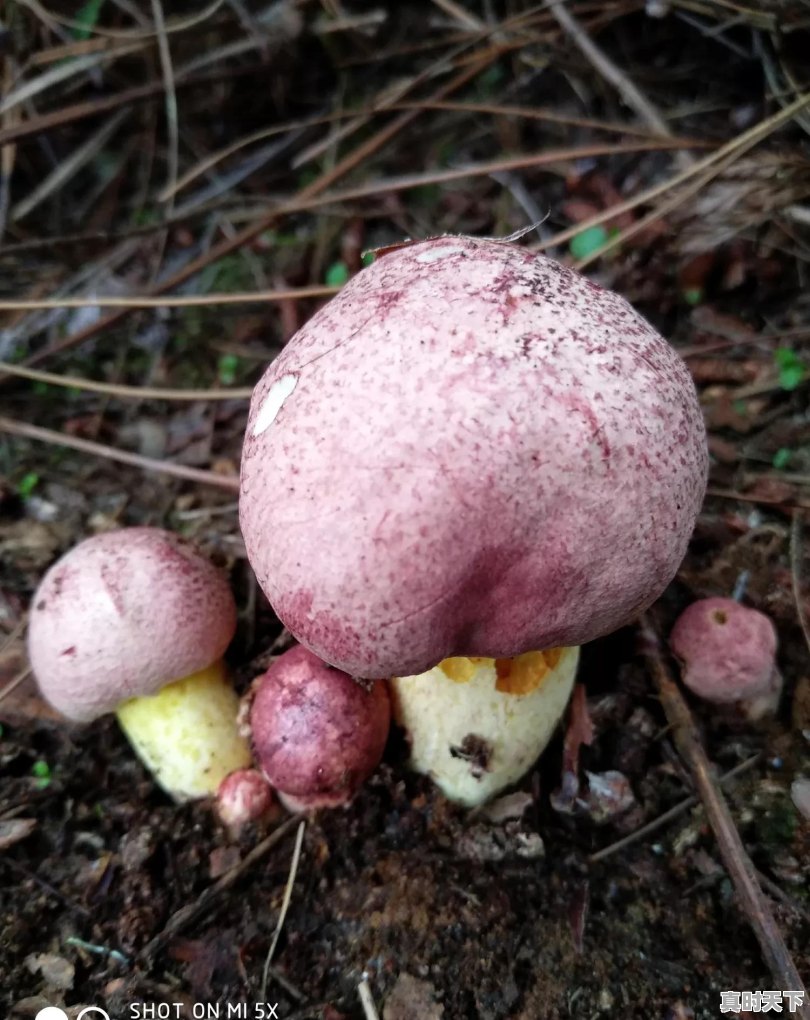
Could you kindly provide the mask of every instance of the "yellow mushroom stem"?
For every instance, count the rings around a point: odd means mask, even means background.
[[[251,755],[248,743],[237,729],[238,696],[229,684],[224,663],[219,660],[203,670],[169,683],[153,696],[136,697],[121,704],[116,713],[119,723],[135,751],[162,788],[178,802],[215,794],[220,783],[230,772],[250,766]]]
[[[481,804],[520,778],[540,756],[564,712],[573,687],[579,655],[578,647],[531,652],[509,659],[474,657],[455,657],[443,660],[438,666],[418,676],[398,677],[390,682],[395,720],[405,728],[410,744],[410,764],[416,771],[430,776],[448,798],[469,806]]]

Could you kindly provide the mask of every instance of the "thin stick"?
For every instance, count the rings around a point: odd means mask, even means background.
[[[168,201],[168,209],[169,215],[174,207],[174,191],[178,175],[179,159],[179,140],[178,111],[174,70],[166,30],[166,25],[161,0],[151,0],[154,23],[163,80],[165,87],[164,103],[167,132],[167,143],[168,151],[166,188],[171,196]]]
[[[69,297],[34,300],[0,300],[0,311],[30,311],[93,308],[111,308],[128,309],[176,307],[180,308],[267,302],[274,302],[331,296],[340,291],[340,287],[321,285],[312,285],[295,288],[252,292],[216,293],[201,295],[171,295],[153,296],[149,295],[82,297]],[[168,221],[161,226],[171,225]]]
[[[0,702],[8,696],[28,678],[31,674],[32,670],[30,666],[25,666],[4,688],[0,689]]]
[[[264,965],[261,986],[260,1001],[264,1002],[266,998],[266,992],[270,967],[280,936],[291,900],[293,888],[299,864],[306,825],[306,820],[301,820],[297,832],[290,868],[277,923]]]
[[[755,869],[744,847],[725,800],[712,775],[711,767],[687,705],[665,663],[660,637],[646,614],[639,624],[639,634],[643,653],[646,658],[672,731],[677,749],[689,768],[717,841],[719,851],[737,893],[739,903],[753,929],[777,987],[794,990],[803,989],[803,984],[771,910],[770,905],[757,880]]]
[[[232,492],[239,492],[239,482],[237,478],[167,461],[163,461],[110,447],[100,443],[67,435],[42,427],[0,416],[0,432],[66,447],[85,453],[137,467],[143,470],[166,474],[184,480],[214,486]]]
[[[248,399],[253,391],[253,387],[236,387],[216,389],[192,389],[133,386],[96,381],[74,376],[52,373],[0,361],[0,372],[51,385],[98,393],[125,399],[181,401],[208,401],[241,400]]]
[[[256,864],[291,831],[298,819],[293,816],[284,822],[247,854],[243,860],[236,865],[212,885],[206,888],[194,903],[182,907],[172,915],[162,931],[149,942],[138,954],[138,961],[147,962],[173,937],[210,908],[214,900],[222,893],[231,888],[242,875],[251,871]]]
[[[657,109],[628,77],[591,38],[576,17],[566,8],[564,0],[551,3],[551,12],[559,24],[601,76],[615,88],[627,106],[631,108],[652,130],[661,135],[669,137],[672,133],[671,128]]]
[[[699,798],[691,796],[684,799],[659,816],[615,842],[590,855],[587,860],[589,864],[594,864],[635,843],[645,838],[686,812],[699,803]],[[760,760],[762,754],[756,753],[727,772],[718,779],[718,783],[722,785],[734,778],[747,771]]]
[[[367,977],[364,976],[358,985],[357,991],[363,1010],[366,1020],[380,1020],[378,1012],[374,1003]]]
[[[790,560],[792,580],[792,589],[798,620],[809,652],[810,650],[810,626],[804,606],[801,591],[802,539],[802,516],[801,511],[795,510],[793,516],[790,535]]]

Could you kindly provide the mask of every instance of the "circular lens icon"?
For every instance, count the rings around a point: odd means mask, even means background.
[[[67,1013],[59,1007],[49,1006],[40,1010],[36,1015],[35,1020],[68,1020]]]

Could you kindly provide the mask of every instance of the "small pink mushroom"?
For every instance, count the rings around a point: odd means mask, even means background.
[[[703,499],[708,461],[703,420],[690,373],[675,351],[624,299],[551,260],[506,242],[447,235],[387,252],[354,278],[291,339],[254,390],[242,459],[240,515],[249,561],[276,612],[296,638],[328,662],[358,677],[419,675],[449,656],[502,657],[587,642],[626,624],[657,598],[677,571]]]
[[[81,542],[48,569],[31,602],[28,636],[29,659],[44,698],[71,720],[86,722],[114,711],[131,744],[157,780],[176,800],[212,795],[225,774],[250,763],[249,748],[235,727],[239,700],[227,680],[222,657],[236,628],[236,606],[225,576],[187,541],[163,529],[140,527],[107,532]]]
[[[683,682],[697,696],[718,704],[737,704],[748,718],[755,719],[776,710],[781,692],[782,680],[776,665],[777,633],[773,623],[769,617],[730,598],[715,597],[694,601],[678,618],[669,637],[673,654],[681,661]]]
[[[387,740],[390,717],[390,705],[385,683],[376,681],[369,687],[361,685],[345,673],[326,664],[302,646],[296,646],[280,656],[254,684],[250,714],[251,737],[256,761],[284,805],[295,812],[347,804],[379,763]]]
[[[233,836],[237,836],[247,824],[257,821],[268,814],[274,803],[273,791],[265,778],[256,769],[240,769],[231,773],[220,783],[216,797],[216,811],[220,820]]]
[[[167,683],[203,669],[222,657],[236,629],[236,605],[224,575],[187,541],[174,534],[158,528],[135,527],[103,533],[84,540],[59,559],[45,574],[32,600],[28,634],[29,657],[41,691],[51,704],[70,719],[87,722],[115,709],[125,699],[156,694]]]

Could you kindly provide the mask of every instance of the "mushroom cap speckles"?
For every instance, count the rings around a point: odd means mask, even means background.
[[[773,688],[776,665],[777,632],[770,618],[757,610],[743,606],[732,599],[717,597],[698,600],[687,607],[677,620],[670,635],[670,647],[683,666],[683,683],[699,697],[718,703],[730,703],[755,699],[768,695]]]
[[[344,673],[327,665],[302,646],[296,646],[280,656],[254,684],[250,716],[251,737],[256,762],[285,805],[293,811],[339,806],[348,802],[378,765],[386,743],[390,720],[390,702],[385,684],[378,680],[368,689]]]
[[[58,560],[44,576],[31,603],[28,639],[29,658],[44,698],[65,715],[77,721],[88,721],[114,709],[126,699],[155,693],[167,683],[203,669],[222,656],[236,629],[236,605],[224,575],[184,539],[162,529],[135,527],[101,534],[83,541]]]
[[[254,390],[242,461],[240,513],[249,559],[277,614],[297,638],[320,656],[355,676],[419,674],[445,658],[458,655],[507,658],[529,650],[580,644],[618,628],[651,603],[675,575],[706,489],[707,455],[704,426],[691,377],[677,353],[621,298],[555,262],[510,244],[457,236],[430,240],[387,253],[353,279],[294,336]]]

